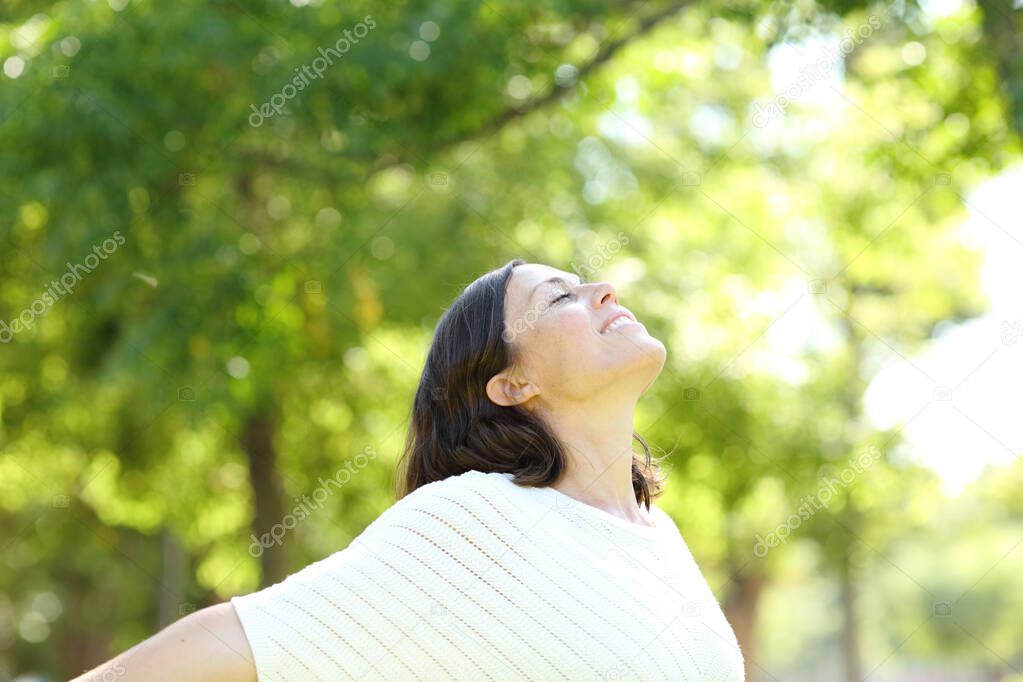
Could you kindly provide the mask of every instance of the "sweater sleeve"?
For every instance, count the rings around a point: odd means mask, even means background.
[[[463,578],[487,570],[485,566],[466,566],[466,553],[451,550],[480,534],[474,527],[479,518],[473,508],[481,497],[468,483],[480,480],[471,472],[421,487],[389,507],[344,549],[313,563],[273,585],[259,591],[231,599],[252,650],[259,682],[286,680],[393,679],[449,679],[440,653],[430,650],[429,643],[442,641],[443,633],[431,632],[431,623],[454,592],[465,587]]]

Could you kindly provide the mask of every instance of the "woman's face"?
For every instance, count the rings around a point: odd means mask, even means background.
[[[515,376],[535,385],[544,403],[584,401],[608,392],[632,391],[637,399],[660,373],[666,358],[666,349],[618,300],[614,287],[606,282],[582,283],[577,275],[539,264],[524,264],[514,268],[507,288],[505,304],[505,339],[514,349],[517,358]]]

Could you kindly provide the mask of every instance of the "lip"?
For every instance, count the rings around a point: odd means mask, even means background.
[[[623,310],[611,316],[604,322],[599,331],[600,334],[604,334],[607,328],[616,320],[622,317],[625,317],[635,323],[639,323],[630,312]]]

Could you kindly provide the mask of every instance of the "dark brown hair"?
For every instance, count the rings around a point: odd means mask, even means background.
[[[439,319],[412,406],[408,431],[397,477],[396,494],[399,499],[423,485],[471,470],[513,473],[516,484],[544,487],[556,482],[568,463],[563,446],[543,422],[519,406],[499,406],[486,395],[486,385],[493,376],[509,367],[514,349],[505,341],[505,294],[513,269],[527,261],[516,258],[470,283]],[[632,480],[637,502],[647,507],[661,492],[663,477],[646,441],[635,431],[632,437],[642,445],[644,455],[633,453]]]

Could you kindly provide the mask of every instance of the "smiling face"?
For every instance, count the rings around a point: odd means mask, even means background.
[[[515,358],[514,376],[533,386],[531,395],[522,396],[507,392],[514,389],[491,380],[487,393],[497,404],[510,404],[523,401],[535,394],[542,396],[541,402],[552,405],[561,402],[582,402],[611,391],[630,391],[638,398],[660,372],[666,359],[666,349],[660,341],[652,337],[630,311],[619,303],[613,286],[605,282],[583,283],[577,275],[539,264],[524,264],[515,268],[508,283],[505,301],[505,337]]]

